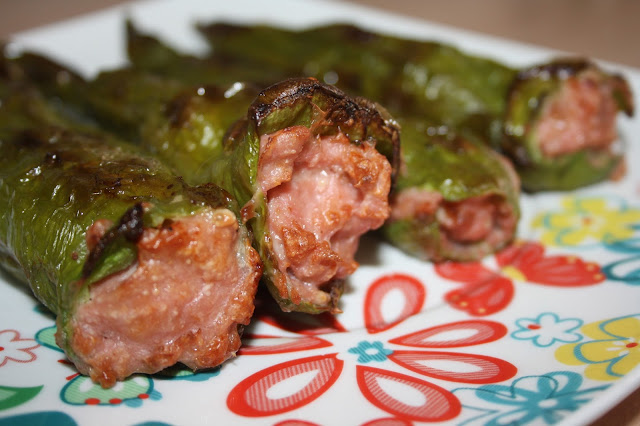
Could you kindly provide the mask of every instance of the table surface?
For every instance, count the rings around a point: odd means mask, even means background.
[[[640,1],[628,0],[539,0],[535,1],[499,0],[431,0],[427,2],[420,0],[350,0],[354,3],[469,30],[574,53],[634,67],[640,68],[640,49],[637,44],[640,39],[640,29],[637,22],[640,17]],[[5,38],[14,33],[125,2],[121,0],[0,0],[0,38]],[[623,426],[640,425],[640,388],[595,422],[592,426],[618,425]]]

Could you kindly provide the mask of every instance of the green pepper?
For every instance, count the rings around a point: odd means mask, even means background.
[[[456,260],[461,261],[477,260],[505,246],[514,238],[519,218],[519,180],[508,161],[485,145],[500,137],[500,113],[504,108],[505,99],[498,92],[505,93],[515,72],[493,61],[463,54],[452,47],[437,43],[409,41],[364,31],[348,25],[334,25],[297,31],[261,26],[246,28],[223,24],[201,27],[216,51],[227,57],[237,55],[237,60],[270,69],[279,68],[285,73],[305,73],[321,79],[333,79],[338,86],[350,92],[372,97],[387,106],[401,125],[402,164],[392,199],[392,214],[381,231],[387,240],[413,256],[432,261]]]
[[[489,114],[498,117],[504,109],[505,94],[517,71],[492,60],[467,54],[449,45],[428,41],[416,41],[370,32],[351,25],[335,24],[296,31],[261,25],[247,26],[218,23],[198,27],[212,46],[213,53],[206,59],[225,58],[228,63],[244,64],[245,68],[280,69],[283,75],[304,75],[317,78],[357,95],[368,97],[383,104],[388,110],[405,115],[425,115],[430,119],[453,125],[463,121],[471,114]]]
[[[337,24],[297,31],[262,25],[249,26],[221,23],[216,23],[209,25],[200,25],[199,29],[209,42],[213,52],[207,59],[219,58],[238,67],[264,70],[271,75],[275,75],[279,70],[281,77],[308,76],[338,87],[353,95],[362,96],[384,104],[386,108],[392,109],[389,101],[393,95],[395,81],[402,72],[403,63],[408,46],[398,43],[399,39],[388,37],[362,30],[351,25]]]
[[[524,187],[529,191],[552,190],[569,190],[608,179],[623,162],[623,153],[614,151],[607,142],[616,137],[615,112],[619,110],[631,116],[633,112],[633,100],[629,85],[621,76],[604,72],[594,64],[580,59],[566,59],[522,70],[515,78],[508,91],[504,129],[505,136],[500,146],[514,161],[522,178]]]
[[[396,190],[392,197],[392,215],[382,229],[383,235],[393,244],[416,257],[437,262],[447,260],[466,261],[477,260],[503,247],[514,239],[519,217],[519,182],[510,162],[471,135],[453,131],[442,124],[428,124],[422,119],[405,118],[400,120],[402,128],[402,154],[403,166],[397,180]]]
[[[366,188],[385,178],[386,172],[367,169],[373,161],[379,161],[375,167],[384,166],[380,159],[374,160],[360,157],[361,152],[371,152],[373,147],[386,157],[391,166],[390,171],[398,169],[398,132],[395,122],[379,110],[376,105],[363,99],[351,99],[338,90],[312,79],[293,79],[269,87],[260,94],[249,109],[246,119],[238,123],[233,127],[224,143],[224,154],[211,166],[212,180],[230,191],[245,207],[245,211],[264,265],[270,291],[284,310],[296,310],[314,313],[326,310],[337,311],[337,300],[342,291],[343,280],[332,279],[328,282],[318,284],[307,297],[302,296],[309,284],[288,271],[276,254],[274,232],[270,227],[269,196],[259,182],[259,170],[262,160],[261,153],[271,136],[288,129],[303,128],[310,132],[310,144],[331,145],[323,138],[340,137],[354,148],[345,150],[349,156],[353,155],[354,161],[346,165],[338,164],[324,166],[331,168],[361,168],[362,176],[357,178],[353,188]],[[372,211],[371,215],[387,216],[383,210],[388,194],[388,187],[375,196],[383,204],[380,211]],[[308,187],[305,192],[321,194],[317,188]],[[340,169],[340,173],[354,177],[347,171]],[[368,198],[370,194],[364,193],[363,197]]]
[[[282,80],[282,73],[276,69],[270,70],[264,67],[250,67],[233,60],[228,60],[220,54],[214,57],[202,56],[194,56],[179,52],[162,42],[157,38],[141,32],[129,21],[126,26],[126,45],[128,59],[131,67],[138,70],[168,78],[176,79],[182,82],[194,85],[207,85],[223,87],[230,86],[237,82],[251,82],[263,88]]]
[[[264,279],[283,309],[309,312],[336,311],[344,280],[355,268],[352,251],[359,235],[372,227],[379,227],[388,214],[388,190],[399,161],[398,132],[395,122],[376,105],[363,99],[351,99],[343,93],[313,79],[289,80],[269,87],[256,96],[255,86],[236,83],[225,89],[209,85],[192,86],[177,79],[135,68],[128,68],[103,73],[77,90],[64,89],[65,105],[73,104],[109,129],[137,142],[146,150],[155,154],[191,184],[214,182],[229,191],[240,203],[242,216],[253,232],[254,242],[265,264]],[[354,200],[337,193],[320,193],[320,187],[311,186],[303,193],[311,198],[309,212],[299,211],[286,224],[273,225],[286,213],[271,211],[268,192],[283,202],[283,193],[298,184],[292,181],[298,173],[309,177],[310,170],[318,173],[317,179],[336,179],[336,192],[346,184],[353,191],[361,194],[361,199]],[[304,139],[294,156],[304,156],[316,149],[318,158],[332,154],[321,150],[344,150],[345,155],[332,164],[317,165],[301,172],[298,158],[281,158],[283,147],[278,144],[279,136]],[[261,164],[275,161],[276,167],[269,173],[292,173],[273,187],[266,188],[258,175]],[[370,203],[373,196],[375,205],[367,211],[371,218],[360,217],[360,210],[339,203]],[[50,85],[51,91],[60,97],[61,91]]]
[[[249,106],[260,91],[253,84],[235,83],[227,87],[208,85],[189,86],[177,80],[130,69],[124,69],[103,73],[88,83],[85,98],[79,104],[85,106],[102,125],[139,144],[148,151],[156,155],[173,168],[190,184],[200,184],[210,181],[209,164],[222,154],[222,144],[226,133],[231,125],[245,115]]]
[[[502,247],[513,239],[518,219],[518,180],[505,159],[485,147],[479,147],[472,134],[466,139],[443,124],[446,113],[437,121],[427,121],[422,113],[419,118],[402,119],[403,165],[397,193],[392,198],[395,212],[409,211],[400,204],[420,207],[416,198],[437,200],[429,214],[416,210],[399,220],[396,213],[384,228],[384,234],[396,245],[413,255],[430,260],[476,260]],[[387,58],[379,53],[386,51],[395,55],[408,56],[399,40],[359,31],[356,27],[337,25],[304,31],[302,38],[288,30],[259,26],[253,28],[255,33],[240,32],[236,34],[233,27],[218,25],[209,29],[223,36],[230,30],[232,46],[222,45],[223,49],[237,48],[247,42],[243,35],[259,42],[251,45],[248,57],[256,55],[262,64],[261,69],[282,69],[283,75],[297,67],[296,61],[284,60],[284,56],[298,58],[307,70],[315,67],[318,78],[332,68],[340,74],[339,83],[347,81],[352,91],[371,92],[365,88],[368,83],[362,79],[346,79],[350,69],[356,69],[365,63],[376,64]],[[450,86],[458,89],[460,95],[445,97],[437,104],[447,105],[447,111],[459,111],[458,115],[448,117],[448,124],[461,117],[465,128],[490,129],[487,118],[491,116],[488,111],[501,108],[489,88],[474,94],[481,81],[465,81],[464,75],[449,75]],[[416,57],[432,61],[431,67],[454,68],[467,72],[466,67],[493,67],[493,62],[461,55],[451,48],[437,44],[420,44],[410,49]],[[176,53],[168,54],[169,48],[149,36],[142,44],[137,36],[129,43],[136,45],[136,57],[131,61],[148,70],[144,58],[163,56],[165,64],[156,66],[151,72],[165,75],[169,69],[186,67],[185,59]],[[448,223],[466,213],[470,204],[479,213],[473,218],[488,225],[483,231],[471,236],[448,229],[438,219]],[[387,91],[396,95],[393,105],[409,105],[412,94],[430,88],[405,85],[401,90]],[[384,73],[391,73],[392,67],[371,67],[367,76],[371,77],[371,88]],[[209,58],[194,66],[206,78]],[[345,39],[351,48],[333,49],[334,44]],[[502,85],[509,79],[499,74],[493,81]],[[265,49],[268,44],[287,55],[272,54],[273,49]],[[476,105],[473,112],[463,110],[468,105]],[[383,78],[384,84],[378,83],[377,91],[389,82]],[[229,56],[234,52],[222,50],[222,55]],[[438,129],[445,129],[445,134],[437,134]],[[428,114],[441,113],[438,108]],[[474,165],[470,170],[463,162]],[[468,222],[459,226],[471,227]],[[474,95],[476,100],[466,103]],[[441,183],[450,182],[452,188]]]
[[[246,229],[233,212],[237,210],[236,203],[227,192],[211,184],[189,186],[155,158],[77,118],[71,111],[57,102],[49,101],[26,79],[16,64],[4,59],[0,67],[0,207],[0,258],[3,267],[29,286],[37,298],[56,315],[57,329],[56,341],[81,372],[106,387],[136,372],[153,373],[181,361],[193,369],[215,367],[239,349],[241,328],[249,322],[261,266]],[[218,253],[208,261],[203,254]],[[204,227],[193,233],[194,225]]]
[[[363,150],[370,145],[380,152],[392,166],[391,171],[397,170],[398,154],[398,132],[394,122],[375,105],[360,99],[354,101],[340,92],[311,79],[297,79],[277,84],[264,90],[249,107],[243,118],[232,125],[220,145],[205,143],[198,126],[206,125],[215,128],[224,128],[210,125],[236,108],[227,106],[242,95],[212,98],[195,95],[171,101],[171,107],[165,109],[165,114],[169,111],[178,120],[166,120],[166,116],[149,117],[144,125],[145,129],[154,128],[155,132],[146,132],[142,142],[147,148],[156,152],[181,173],[191,175],[195,169],[198,173],[193,182],[211,181],[228,190],[243,207],[243,215],[253,233],[255,245],[264,263],[264,278],[270,291],[283,309],[315,313],[326,311],[337,312],[344,279],[338,271],[318,280],[302,277],[275,254],[283,249],[274,248],[274,241],[295,242],[296,238],[276,237],[276,231],[269,226],[269,218],[279,216],[270,212],[266,190],[261,187],[258,172],[268,136],[289,129],[303,128],[310,130],[311,143],[325,144],[321,138],[342,134],[356,149]],[[328,263],[327,272],[333,268],[335,253],[332,247],[328,252],[321,246],[320,230],[303,238],[296,232],[297,239],[312,239],[311,245],[298,241],[299,245],[318,254],[309,256],[309,264]],[[195,144],[210,151],[196,153],[190,148]],[[316,193],[316,188],[308,188],[311,195]],[[184,158],[179,164],[175,158]],[[220,107],[212,107],[217,101]],[[376,175],[372,179],[382,178]]]
[[[437,121],[451,128],[473,133],[497,150],[501,150],[513,160],[521,177],[523,188],[529,191],[572,189],[604,180],[617,170],[621,159],[608,148],[617,135],[608,131],[618,110],[631,115],[633,110],[629,85],[622,77],[606,73],[584,60],[555,61],[528,69],[520,70],[487,58],[467,54],[452,46],[435,42],[410,40],[368,32],[346,25],[332,25],[299,31],[293,31],[264,26],[248,26],[214,23],[200,26],[201,31],[211,44],[213,52],[253,67],[280,68],[285,74],[303,74],[330,81],[350,93],[368,97],[382,104],[396,117],[424,117],[428,121]],[[590,80],[601,94],[598,103],[590,108],[609,109],[602,116],[582,110],[583,117],[581,121],[567,113],[563,119],[567,126],[577,126],[576,132],[566,132],[564,137],[555,137],[551,132],[538,132],[541,114],[548,110],[553,99],[562,98],[566,111],[582,109],[583,100],[562,95],[574,79]],[[560,155],[547,155],[539,148],[555,144],[557,139],[568,148]],[[571,142],[590,134],[601,134],[585,146]]]

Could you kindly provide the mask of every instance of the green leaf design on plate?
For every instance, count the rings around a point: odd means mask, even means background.
[[[18,406],[34,398],[41,390],[44,386],[30,387],[26,387],[22,388],[18,387],[14,387],[0,386],[0,410],[4,410]]]
[[[114,387],[106,389],[95,383],[88,377],[84,376],[78,376],[66,384],[60,392],[60,397],[63,402],[72,405],[109,405],[114,406],[123,403],[133,407],[141,405],[143,401],[149,398],[154,399],[159,398],[160,394],[154,390],[153,380],[150,377],[141,375],[135,375],[117,383]]]
[[[43,346],[53,349],[57,351],[62,352],[62,351],[56,343],[55,336],[57,329],[56,325],[55,325],[39,330],[36,334],[35,338],[37,342]]]

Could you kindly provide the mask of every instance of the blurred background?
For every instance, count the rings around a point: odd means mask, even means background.
[[[402,14],[509,39],[557,49],[632,66],[640,69],[640,1],[634,0],[537,0],[533,1],[521,0],[426,0],[355,0],[351,2],[378,8],[392,10]]]
[[[436,0],[350,0],[351,2],[392,12],[519,41],[553,48],[640,68],[640,1],[633,0]],[[105,7],[126,2],[114,0],[0,0],[0,38],[5,38],[12,33]]]

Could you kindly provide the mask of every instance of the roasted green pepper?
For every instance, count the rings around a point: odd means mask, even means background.
[[[401,119],[404,162],[396,193],[392,198],[392,218],[383,229],[388,239],[412,255],[431,260],[476,260],[502,247],[514,237],[519,216],[518,206],[519,180],[506,160],[486,147],[478,146],[479,141],[468,131],[469,137],[464,137],[444,125],[443,119],[447,115],[449,124],[462,117],[465,127],[476,129],[491,128],[484,120],[493,116],[488,111],[503,108],[491,102],[495,97],[487,87],[482,92],[473,85],[481,86],[481,81],[465,81],[462,75],[448,75],[449,84],[441,83],[446,86],[457,87],[461,95],[446,97],[439,104],[446,104],[447,111],[460,111],[456,116],[444,114],[440,121],[426,120],[424,116]],[[260,61],[265,63],[262,69],[286,69],[293,63],[278,55],[270,55],[271,49],[263,49],[264,45],[274,45],[285,49],[289,55],[307,61],[305,67],[313,60],[318,73],[323,73],[337,63],[341,82],[347,74],[345,64],[364,64],[365,60],[356,59],[369,49],[368,63],[376,63],[372,58],[384,49],[399,55],[408,56],[392,46],[397,40],[389,38],[381,46],[382,36],[360,32],[356,28],[337,25],[305,32],[304,37],[296,38],[294,32],[268,27],[254,27],[259,36],[250,34],[261,42],[252,46],[250,55],[260,55]],[[186,67],[194,58],[186,59],[151,37],[145,38],[142,44],[139,35],[130,39],[130,52],[136,51],[132,62],[143,69],[165,75],[169,69]],[[428,56],[423,45],[418,45],[414,50],[422,48],[423,57],[427,56],[434,62],[432,67],[455,68],[465,72],[465,66],[482,66],[489,68],[496,65],[488,61],[461,55],[449,47],[431,43]],[[324,37],[321,45],[331,47],[342,39],[348,38],[354,46],[350,49],[328,49],[320,54],[307,46],[318,46],[315,42],[318,37]],[[407,106],[411,101],[410,95],[419,91],[415,86],[407,86],[400,90],[389,91],[396,94],[395,104]],[[348,80],[353,91],[368,91],[362,85],[363,79]],[[206,78],[206,69],[212,65],[207,58],[194,67]],[[369,77],[390,72],[391,67],[374,67]],[[145,65],[150,57],[154,57],[155,68],[151,69]],[[233,37],[233,27],[219,26],[216,31],[230,31]],[[474,114],[461,109],[467,105],[475,105]],[[502,86],[509,82],[502,74],[499,79]],[[376,89],[391,83],[383,79]],[[158,65],[160,56],[164,58],[165,65]],[[434,116],[442,111],[437,109],[429,113]],[[467,102],[471,95],[477,98],[474,102]],[[209,71],[212,75],[217,68],[213,66]],[[343,55],[345,63],[338,61]],[[372,49],[370,44],[376,44],[376,49]],[[158,56],[157,50],[165,53]],[[316,62],[314,57],[323,57]]]
[[[233,123],[245,116],[248,108],[259,92],[258,88],[252,84],[236,83],[226,87],[208,85],[189,86],[177,80],[128,69],[101,73],[95,80],[90,81],[79,104],[104,126],[139,144],[146,150],[155,154],[175,170],[190,184],[198,184],[210,181],[210,163],[222,154],[222,144],[226,133]]]
[[[392,199],[392,214],[381,230],[388,240],[411,255],[436,262],[447,260],[466,261],[479,259],[503,247],[513,240],[516,232],[519,215],[519,180],[510,162],[471,135],[455,132],[440,124],[428,124],[422,119],[400,119],[402,130],[402,156],[403,164]]]
[[[391,181],[399,160],[398,130],[394,121],[376,105],[363,99],[351,99],[340,91],[311,79],[288,80],[265,89],[251,102],[257,93],[249,86],[238,83],[222,90],[214,86],[192,86],[174,79],[132,68],[103,73],[79,90],[64,88],[63,92],[48,84],[52,93],[67,94],[66,105],[74,104],[108,128],[138,142],[147,150],[156,154],[192,184],[214,182],[229,191],[240,203],[243,217],[252,229],[256,245],[265,265],[265,280],[283,309],[308,312],[339,311],[337,304],[344,280],[357,266],[353,258],[360,235],[370,229],[380,227],[389,214],[388,197]]]
[[[233,60],[228,60],[222,54],[214,57],[202,56],[194,56],[177,51],[151,35],[143,33],[137,29],[131,22],[127,22],[126,29],[126,44],[128,59],[132,68],[161,76],[167,78],[171,78],[194,85],[232,86],[235,82],[252,82],[262,88],[266,87],[283,79],[283,74],[278,68],[270,69],[263,67],[250,67]]]
[[[247,26],[222,23],[216,23],[209,25],[202,25],[198,27],[208,40],[212,48],[212,53],[207,59],[219,58],[238,67],[265,70],[270,76],[279,71],[282,77],[304,76],[313,77],[328,84],[334,85],[354,95],[361,96],[380,102],[388,109],[393,109],[389,101],[394,94],[397,77],[401,74],[408,46],[398,43],[399,39],[388,37],[365,31],[350,25],[337,24],[297,31],[263,25]]]
[[[214,367],[233,355],[239,347],[241,329],[250,321],[261,265],[244,225],[236,218],[237,205],[227,192],[211,184],[190,187],[156,159],[81,120],[59,103],[48,100],[24,78],[24,73],[15,64],[3,58],[0,70],[0,256],[3,267],[29,286],[37,298],[57,316],[57,342],[80,371],[106,387],[136,372],[152,373],[180,362],[194,369]]]
[[[504,110],[507,90],[517,71],[493,60],[466,54],[450,45],[428,41],[409,40],[367,31],[351,25],[336,24],[297,31],[261,25],[247,26],[218,23],[198,27],[212,45],[213,53],[206,59],[226,58],[226,63],[244,64],[245,68],[280,69],[283,75],[304,75],[314,77],[353,93],[378,101],[391,111],[403,115],[426,116],[431,120],[439,121],[450,126],[466,121],[468,116],[479,114],[499,117]]]
[[[617,137],[615,114],[620,110],[631,116],[633,112],[633,100],[629,85],[621,76],[606,73],[588,61],[566,59],[522,70],[514,80],[508,91],[504,130],[505,136],[501,141],[501,149],[512,158],[520,174],[526,189],[531,191],[550,190],[569,190],[604,180],[616,173],[623,163],[623,153],[610,145]]]
[[[324,310],[337,311],[337,298],[342,292],[342,279],[356,268],[353,258],[360,234],[381,225],[388,215],[388,197],[391,181],[399,160],[398,130],[395,123],[373,104],[363,99],[351,99],[338,90],[312,79],[294,79],[277,84],[264,90],[252,104],[246,118],[234,126],[224,144],[224,154],[211,167],[213,181],[226,188],[242,203],[264,264],[270,290],[283,309],[316,312]]]
[[[501,150],[513,160],[521,177],[523,188],[529,191],[571,189],[601,181],[616,173],[621,157],[611,151],[611,145],[617,138],[615,119],[618,110],[631,116],[633,107],[629,85],[622,77],[604,72],[593,64],[583,60],[556,61],[529,69],[519,70],[489,59],[467,54],[451,46],[434,42],[409,40],[367,32],[347,25],[333,25],[298,31],[293,31],[264,26],[246,26],[215,23],[199,27],[212,46],[213,55],[219,54],[250,67],[280,68],[284,73],[308,75],[327,80],[352,93],[368,97],[383,104],[395,117],[423,116],[429,121],[437,121],[449,127],[474,133],[496,149]]]

